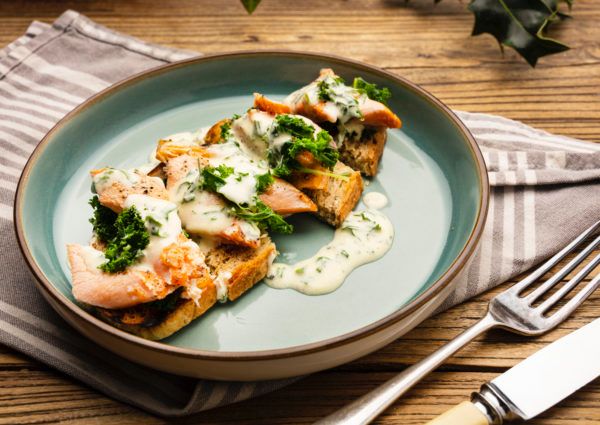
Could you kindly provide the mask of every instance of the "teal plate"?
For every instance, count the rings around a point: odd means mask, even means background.
[[[288,52],[258,52],[214,56],[186,61],[148,72],[108,89],[68,115],[44,139],[29,162],[19,185],[15,211],[17,230],[22,249],[43,291],[93,323],[98,322],[73,303],[65,245],[69,243],[87,244],[91,235],[89,199],[91,195],[89,170],[107,165],[126,168],[145,162],[159,137],[210,125],[224,117],[243,112],[252,105],[252,93],[256,91],[278,99],[314,79],[320,68],[331,67],[349,82],[357,75],[390,89],[393,95],[389,105],[403,120],[402,130],[390,130],[378,177],[369,181],[365,191],[383,192],[390,202],[383,210],[396,227],[392,249],[382,258],[355,270],[338,290],[322,296],[307,296],[290,289],[277,290],[260,283],[237,301],[219,305],[168,339],[152,344],[182,348],[207,353],[241,353],[275,351],[319,345],[368,332],[423,304],[452,279],[467,260],[479,236],[487,205],[487,182],[481,156],[468,132],[441,103],[411,83],[372,67],[334,57]],[[283,262],[292,257],[297,261],[312,255],[333,237],[333,230],[310,215],[292,217],[297,232],[288,236],[273,235]],[[137,339],[115,329],[122,337]]]

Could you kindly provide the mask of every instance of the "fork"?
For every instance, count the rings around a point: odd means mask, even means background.
[[[588,257],[600,243],[599,235],[555,274],[530,293],[522,295],[565,257],[598,231],[600,224],[599,220],[582,233],[568,245],[528,276],[491,300],[486,315],[478,322],[433,353],[421,361],[408,368],[385,383],[350,404],[315,423],[325,425],[339,424],[350,425],[368,424],[415,384],[463,347],[485,331],[495,327],[500,327],[510,331],[525,335],[540,335],[552,329],[567,318],[600,284],[600,275],[596,276],[560,308],[553,312],[548,312],[570,292],[589,274],[600,264],[600,254],[597,255],[567,282],[539,305],[533,305],[544,295]]]

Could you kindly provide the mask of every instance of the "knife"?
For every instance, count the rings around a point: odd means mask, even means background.
[[[472,393],[471,400],[463,402],[431,421],[426,425],[500,425],[508,421],[519,420],[528,420],[540,414],[590,382],[600,375],[600,318],[557,340],[521,362],[490,382],[483,385],[479,392]]]

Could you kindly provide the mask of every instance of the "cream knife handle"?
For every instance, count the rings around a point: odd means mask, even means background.
[[[363,425],[368,424],[390,405],[424,377],[434,370],[447,359],[483,332],[497,325],[497,321],[488,313],[484,318],[430,355],[418,363],[410,367],[352,403],[315,423],[321,425]]]
[[[465,401],[452,408],[426,424],[427,425],[490,425],[486,415],[472,403],[468,401]]]

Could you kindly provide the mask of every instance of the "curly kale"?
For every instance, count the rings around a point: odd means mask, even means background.
[[[315,130],[315,128],[300,117],[284,114],[282,114],[275,117],[276,124],[274,128],[274,134],[289,134],[293,137],[298,138],[308,138],[312,137]]]
[[[226,184],[225,179],[232,175],[234,172],[234,168],[224,165],[220,165],[217,167],[208,166],[202,169],[202,189],[214,192],[217,192],[219,188]]]
[[[233,213],[238,217],[247,221],[254,222],[262,229],[268,229],[279,233],[288,234],[293,233],[293,226],[285,221],[283,217],[275,212],[260,200],[258,200],[255,205],[249,206],[235,205],[233,208]]]
[[[332,90],[332,85],[340,85],[346,83],[342,77],[336,76],[337,77],[327,78],[318,82],[317,84],[318,92],[318,96],[319,100],[326,102],[330,101],[334,101],[334,94]]]
[[[100,204],[98,196],[93,196],[88,203],[93,207],[93,216],[89,220],[93,226],[93,230],[97,237],[101,242],[106,243],[113,239],[116,233],[114,225],[118,215],[110,209]]]
[[[356,77],[353,82],[353,88],[357,90],[360,94],[365,94],[371,99],[382,103],[387,105],[387,100],[391,97],[391,93],[389,89],[385,87],[379,88],[376,84],[370,83],[366,81],[360,77]]]
[[[144,221],[134,206],[133,206],[122,211],[115,219],[110,232],[112,236],[109,240],[103,240],[107,245],[105,255],[107,262],[99,266],[100,270],[110,273],[114,273],[122,271],[130,265],[134,263],[141,256],[143,251],[149,243],[150,236],[146,229]],[[103,234],[106,235],[105,228],[102,228]]]
[[[339,158],[339,153],[333,144],[331,136],[326,131],[322,130],[314,137],[292,138],[292,140],[284,144],[279,151],[270,152],[269,157],[270,164],[274,175],[280,177],[285,177],[290,175],[293,170],[299,170],[303,168],[296,158],[302,152],[306,151],[311,153],[315,159],[324,167],[331,169],[335,166]]]
[[[257,175],[255,176],[256,180],[256,189],[259,194],[263,193],[267,190],[270,185],[274,183],[274,179],[273,175],[269,172],[266,173],[261,175]]]

